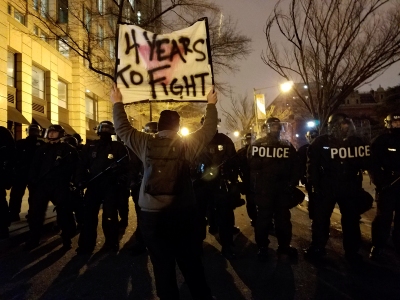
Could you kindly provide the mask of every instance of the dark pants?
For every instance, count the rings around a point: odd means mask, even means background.
[[[176,278],[176,265],[177,263],[183,275],[191,293],[193,299],[212,299],[210,290],[206,282],[204,271],[201,259],[201,248],[198,242],[199,220],[194,209],[184,209],[176,211],[154,212],[141,211],[140,218],[141,228],[145,243],[150,255],[153,266],[154,273],[157,291],[157,295],[163,300],[172,300],[179,299],[179,291]]]
[[[257,207],[255,201],[255,195],[251,193],[247,193],[246,196],[246,207],[247,213],[252,222],[256,223],[257,219]]]
[[[262,195],[255,195],[255,199],[258,209],[258,215],[255,230],[255,239],[258,247],[268,247],[270,242],[268,237],[272,219],[274,219],[275,228],[275,232],[278,242],[279,248],[283,249],[287,249],[290,245],[292,234],[291,213],[285,202],[286,202],[285,194],[282,194],[283,190],[279,190],[274,188],[270,188]]]
[[[140,227],[140,219],[141,209],[138,203],[139,199],[139,195],[140,187],[141,186],[134,188],[131,191],[131,195],[135,206],[135,210],[137,219],[137,227],[135,231],[135,235],[136,241],[140,243],[144,243],[143,236]]]
[[[323,194],[316,194],[314,200],[314,213],[312,225],[312,246],[322,249],[324,249],[329,238],[330,226],[330,218],[336,203],[338,203],[341,214],[341,222],[343,233],[343,246],[346,253],[353,254],[358,252],[361,242],[361,233],[359,224],[360,216],[356,208],[357,202],[357,191],[360,189],[358,185],[351,186],[344,183],[337,185],[331,185],[328,183],[322,188]]]
[[[6,237],[8,234],[8,228],[10,224],[9,212],[8,205],[6,198],[6,191],[5,187],[0,187],[0,236],[2,236]]]
[[[203,222],[203,232],[201,235],[204,239],[206,235],[206,230],[207,218],[209,226],[213,225],[213,220],[217,226],[222,247],[231,247],[233,242],[234,212],[231,199],[229,199],[227,192],[219,189],[219,185],[212,183],[206,183],[196,188],[196,198],[199,212],[204,221]]]
[[[42,184],[35,187],[34,191],[31,194],[31,203],[29,211],[29,217],[28,221],[30,230],[30,234],[28,242],[35,244],[39,242],[47,208],[50,200],[55,205],[57,216],[57,223],[62,231],[61,235],[64,244],[70,244],[72,238],[76,231],[76,226],[71,205],[69,201],[69,186],[64,187],[50,184]]]
[[[15,180],[11,189],[9,203],[9,207],[10,215],[13,216],[17,216],[21,212],[21,208],[22,200],[26,190],[28,183],[28,178],[18,176]]]
[[[121,192],[121,196],[119,200],[120,200],[118,204],[118,211],[121,222],[125,222],[128,223],[129,209],[129,199],[130,193],[128,188],[122,188]]]
[[[400,186],[399,186],[380,193],[377,196],[377,210],[376,215],[372,223],[372,242],[373,246],[380,248],[384,248],[390,235],[392,223],[394,220],[394,229],[392,233],[392,237],[394,245],[397,251],[400,251]],[[393,214],[395,215],[393,218]]]
[[[119,232],[118,227],[118,206],[121,196],[121,187],[117,185],[113,186],[91,186],[87,188],[84,198],[84,223],[79,238],[78,244],[80,249],[86,251],[93,251],[96,244],[97,234],[98,216],[101,204],[103,205],[102,223],[102,227],[105,238],[105,242],[110,245],[117,245]]]

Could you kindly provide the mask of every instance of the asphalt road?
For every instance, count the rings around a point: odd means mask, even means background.
[[[271,237],[270,261],[262,263],[257,260],[253,229],[250,225],[244,206],[235,210],[236,223],[242,231],[235,237],[235,249],[239,255],[236,260],[228,261],[219,253],[220,247],[217,236],[208,235],[204,243],[204,263],[207,279],[214,295],[220,300],[251,299],[259,300],[276,299],[400,299],[400,259],[396,257],[390,245],[382,262],[377,263],[367,260],[370,244],[370,230],[368,220],[361,224],[364,242],[361,253],[365,259],[365,264],[362,269],[352,269],[343,258],[340,216],[336,212],[332,218],[331,236],[327,246],[328,254],[325,260],[317,264],[306,261],[300,253],[297,262],[278,261],[275,252],[277,245],[275,237]],[[131,202],[130,223],[126,231],[121,237],[121,248],[119,252],[108,252],[100,250],[104,240],[100,224],[98,230],[98,243],[93,256],[77,256],[75,252],[77,245],[77,235],[73,241],[73,249],[67,252],[61,251],[61,239],[54,230],[48,230],[43,237],[40,247],[30,252],[23,251],[21,244],[14,244],[0,255],[0,299],[131,299],[146,300],[156,299],[154,282],[151,263],[147,254],[133,257],[128,250],[133,241],[132,235],[136,224],[133,205]],[[292,208],[293,235],[292,245],[300,250],[308,246],[310,239],[310,223],[305,207]],[[191,299],[182,276],[177,268],[177,274],[181,292],[181,300]]]

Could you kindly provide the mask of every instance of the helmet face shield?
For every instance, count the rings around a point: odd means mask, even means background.
[[[356,131],[355,126],[351,118],[348,118],[346,115],[342,114],[334,114],[329,117],[328,124],[328,134],[333,136],[338,139],[345,139],[356,134]]]
[[[157,133],[158,131],[158,123],[154,121],[150,122],[149,122],[145,124],[143,131],[147,133]]]
[[[400,113],[391,113],[386,117],[384,121],[385,121],[385,127],[389,129],[400,129]]]
[[[60,125],[51,125],[48,129],[47,127],[44,137],[45,138],[49,140],[57,140],[65,136],[65,132],[64,128]]]
[[[30,124],[26,130],[28,136],[35,136],[40,137],[42,134],[42,127],[41,129],[40,125],[35,124]]]
[[[108,121],[102,121],[97,127],[97,133],[98,135],[105,134],[114,135],[116,134],[115,129],[112,122]]]

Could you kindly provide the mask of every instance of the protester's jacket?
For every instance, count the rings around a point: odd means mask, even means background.
[[[234,145],[231,139],[224,134],[217,132],[209,143],[200,154],[195,163],[199,179],[206,182],[214,181],[227,180],[231,182],[237,182],[239,170],[239,162]]]
[[[100,188],[112,185],[114,186],[119,185],[128,187],[129,181],[128,167],[129,161],[129,157],[127,149],[121,142],[110,140],[104,139],[100,139],[84,146],[80,155],[81,159],[78,165],[75,181],[78,186]]]
[[[115,128],[118,135],[124,142],[140,159],[144,164],[146,161],[148,139],[153,137],[153,135],[139,131],[131,126],[128,120],[122,103],[115,103],[113,111],[113,116]],[[139,206],[145,211],[151,211],[155,212],[163,210],[175,205],[180,206],[193,206],[195,202],[194,193],[189,175],[182,187],[182,192],[178,195],[174,196],[168,195],[163,195],[153,196],[145,192],[144,184],[141,185],[139,196]],[[205,123],[200,129],[192,133],[184,138],[185,149],[184,154],[184,158],[189,163],[193,163],[195,159],[206,145],[210,142],[216,131],[217,125],[217,111],[214,104],[207,104]],[[173,139],[177,138],[177,133],[169,130],[165,130],[158,133],[159,137]],[[144,165],[144,171],[146,176],[146,165]],[[165,180],[170,180],[170,178],[165,178]]]
[[[36,152],[45,142],[41,139],[34,136],[28,136],[27,138],[16,141],[16,172],[18,176],[24,176],[28,177],[31,164],[33,160],[34,156]]]
[[[377,187],[379,189],[383,187],[387,187],[389,185],[398,178],[400,177],[400,134],[390,133],[384,133],[376,138],[372,143],[371,148],[371,167],[370,172],[373,182]],[[399,179],[397,185],[400,185]]]
[[[76,149],[67,143],[55,142],[57,143],[46,143],[39,147],[35,153],[31,166],[29,176],[29,186],[45,185],[59,187],[68,187],[71,179],[76,168],[76,165],[79,159]]]
[[[370,162],[370,145],[366,144],[363,140],[356,136],[351,136],[345,140],[340,140],[330,135],[325,134],[318,137],[312,142],[308,149],[307,178],[311,185],[318,188],[323,181],[331,185],[340,186],[344,183],[348,184],[352,184],[361,188],[362,176],[362,170],[367,170]]]
[[[296,150],[290,142],[286,140],[279,140],[268,135],[257,140],[248,148],[248,156],[251,179],[251,188],[253,192],[258,193],[262,191],[266,188],[277,188],[281,189],[287,187],[294,187],[297,185],[299,178],[299,161]]]

